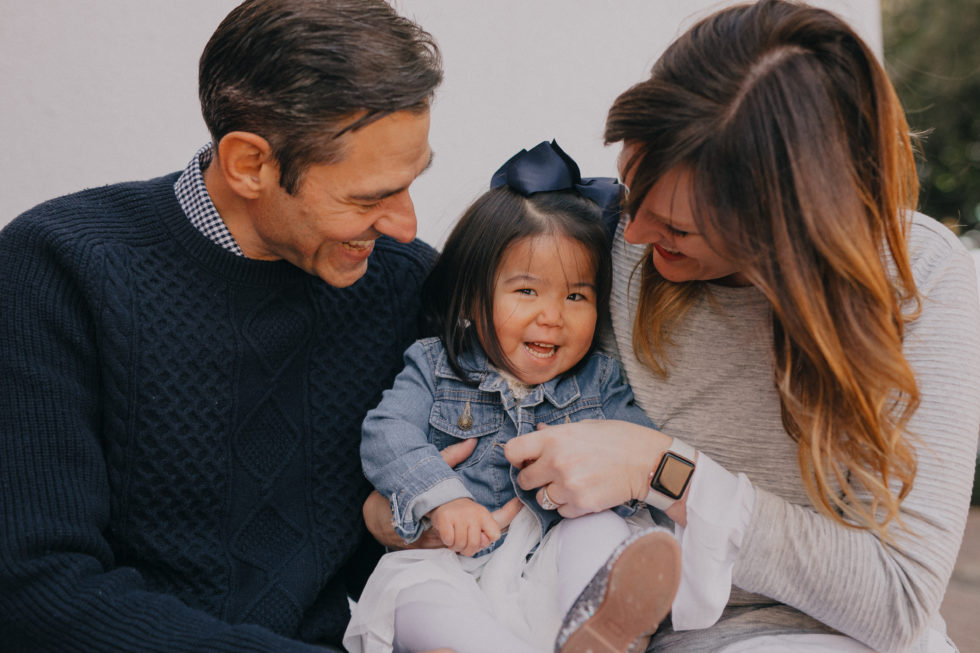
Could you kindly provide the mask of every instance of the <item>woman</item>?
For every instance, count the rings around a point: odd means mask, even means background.
[[[664,628],[652,639],[649,651],[882,650],[951,651],[938,609],[953,567],[966,519],[980,420],[980,312],[971,260],[957,240],[940,225],[911,211],[918,195],[912,149],[901,105],[874,55],[846,24],[828,12],[779,0],[725,9],[694,26],[664,53],[647,80],[621,94],[610,110],[605,140],[622,143],[621,173],[631,193],[615,238],[611,349],[618,350],[637,399],[661,432],[615,421],[553,426],[511,441],[506,450],[523,488],[540,488],[565,517],[600,510],[633,499],[655,504],[676,521],[684,578],[673,605],[673,628]]]
[[[724,10],[695,26],[666,51],[648,79],[619,96],[610,111],[605,140],[624,144],[620,165],[631,196],[614,245],[616,267],[612,314],[615,341],[636,396],[662,434],[615,422],[551,428],[510,444],[511,461],[536,460],[519,474],[522,487],[543,487],[568,516],[644,497],[646,478],[675,437],[700,451],[688,494],[667,509],[679,526],[686,579],[674,605],[674,630],[657,634],[650,649],[717,650],[727,643],[786,633],[815,633],[778,645],[785,649],[823,642],[827,649],[948,650],[938,609],[957,554],[967,513],[980,420],[977,292],[968,254],[942,226],[912,211],[918,190],[908,129],[899,103],[879,63],[849,27],[828,12],[776,0]],[[760,650],[766,641],[757,640],[744,650]]]

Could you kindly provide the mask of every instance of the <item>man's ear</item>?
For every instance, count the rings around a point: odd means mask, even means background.
[[[217,162],[228,186],[237,194],[246,199],[256,199],[264,189],[273,184],[278,184],[279,178],[278,166],[272,154],[271,147],[267,140],[251,132],[233,131],[222,137],[217,148]]]

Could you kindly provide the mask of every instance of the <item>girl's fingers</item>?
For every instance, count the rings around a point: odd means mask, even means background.
[[[491,515],[498,526],[500,532],[509,527],[509,525],[520,511],[523,506],[519,498],[514,497],[498,510],[494,511]]]
[[[470,534],[469,541],[471,550],[469,555],[473,555],[484,547],[483,546],[482,542],[485,538],[484,532],[481,523],[477,522],[470,525]]]
[[[483,545],[484,546],[499,539],[501,534],[500,528],[494,518],[493,515],[488,513],[481,523],[481,534],[489,540],[488,543]]]
[[[451,522],[447,522],[439,531],[440,537],[444,545],[454,551],[457,550],[455,546],[456,541],[455,530]]]

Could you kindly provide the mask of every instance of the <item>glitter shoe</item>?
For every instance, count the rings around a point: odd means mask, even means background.
[[[663,530],[648,530],[634,534],[622,542],[581,593],[565,617],[556,639],[555,653],[626,653],[630,651],[644,652],[650,637],[670,610],[681,578],[681,558],[679,545],[671,534]]]

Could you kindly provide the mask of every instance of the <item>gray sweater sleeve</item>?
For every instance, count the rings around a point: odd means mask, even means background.
[[[810,507],[790,504],[769,491],[758,491],[754,516],[734,571],[735,585],[777,599],[881,651],[904,650],[916,641],[938,609],[952,571],[965,526],[980,427],[980,325],[975,271],[969,255],[941,225],[918,217],[912,229],[923,237],[913,238],[914,274],[923,299],[921,316],[908,327],[903,351],[916,372],[922,402],[909,425],[919,462],[913,489],[902,503],[901,518],[908,530],[893,527],[894,546],[886,545],[869,532],[845,528],[815,513]]]

